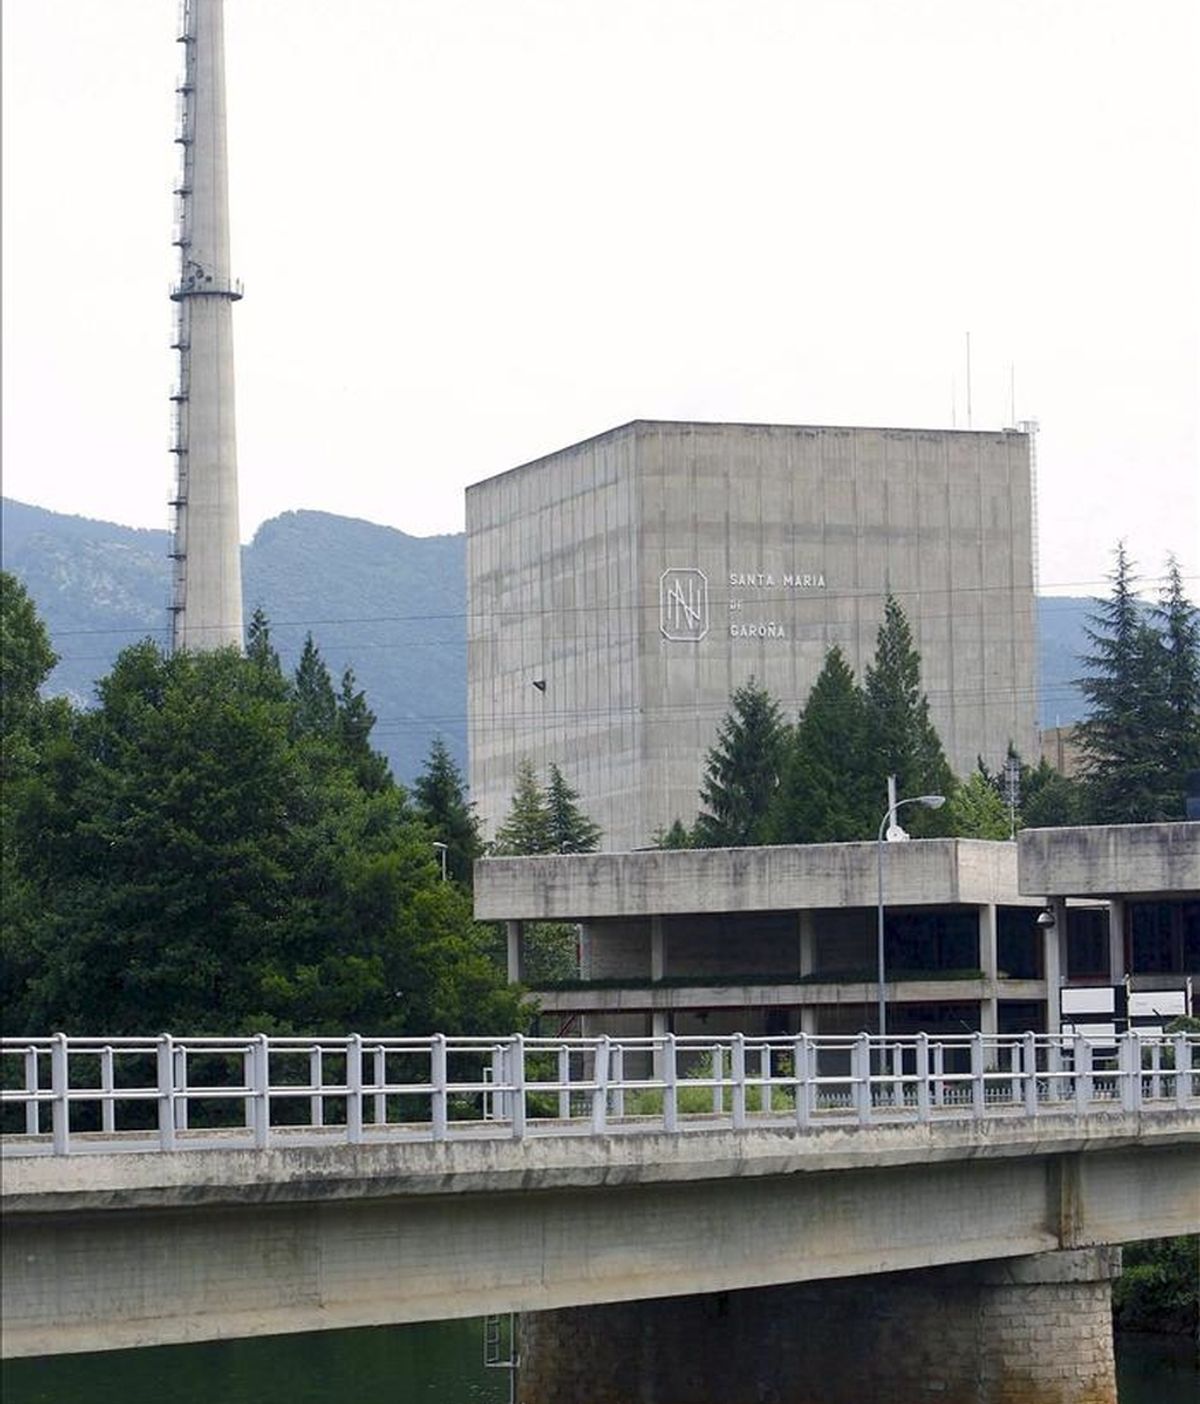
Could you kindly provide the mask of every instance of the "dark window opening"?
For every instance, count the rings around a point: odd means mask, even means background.
[[[999,907],[997,911],[997,963],[1000,974],[1017,979],[1037,979],[1042,977],[1043,969],[1042,957],[1043,941],[1041,931],[1037,924],[1039,910],[1031,908]]]
[[[1108,980],[1110,973],[1109,950],[1109,914],[1107,908],[1067,908],[1067,974],[1069,978],[1098,978]]]
[[[1166,902],[1131,902],[1127,908],[1128,918],[1130,969],[1132,973],[1163,973],[1182,974],[1200,971],[1200,901]]]
[[[938,912],[895,912],[887,914],[885,921],[885,950],[889,978],[898,978],[903,971],[966,971],[980,969],[978,917],[974,910]]]

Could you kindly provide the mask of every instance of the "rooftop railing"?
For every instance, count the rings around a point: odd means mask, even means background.
[[[500,1037],[159,1037],[5,1039],[0,1044],[0,1126],[4,1156],[202,1149],[266,1149],[285,1145],[626,1134],[840,1126],[1200,1110],[1200,1037],[1194,1034],[1144,1035],[1133,1032],[1109,1042],[1046,1035],[860,1036],[566,1038]]]

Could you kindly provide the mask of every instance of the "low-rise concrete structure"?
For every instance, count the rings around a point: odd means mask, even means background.
[[[877,980],[878,847],[872,843],[839,844],[486,859],[475,866],[475,915],[509,922],[509,978],[530,982],[545,1014],[561,1026],[577,1018],[585,1031],[621,1033],[841,1033],[876,1028]],[[1011,843],[940,838],[884,845],[889,1031],[1053,1031],[1057,1014],[1058,943],[1037,925],[1042,900],[1018,892],[1016,849]],[[578,922],[580,933],[579,978],[555,988],[546,987],[526,965],[524,928],[529,922]]]
[[[1200,983],[1200,822],[1170,823],[1026,830],[1018,838],[1018,881],[1022,894],[1043,896],[1055,916],[1059,963],[1065,984],[1129,984],[1132,990],[1185,988],[1190,982]]]

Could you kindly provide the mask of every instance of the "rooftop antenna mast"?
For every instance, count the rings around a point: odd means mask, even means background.
[[[179,250],[178,279],[169,296],[175,305],[173,347],[177,353],[177,378],[172,393],[171,451],[176,464],[170,554],[172,560],[171,643],[173,652],[243,645],[242,602],[231,307],[243,294],[230,275],[223,28],[223,0],[181,0],[178,39],[183,51],[183,73],[177,92],[177,142],[182,154],[180,178],[175,188],[174,244]]]

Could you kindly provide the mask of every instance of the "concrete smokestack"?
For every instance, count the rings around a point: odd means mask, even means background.
[[[223,31],[223,0],[182,0],[179,39],[184,52],[183,79],[178,90],[177,142],[182,150],[182,173],[176,192],[175,243],[179,249],[179,279],[171,294],[176,307],[174,346],[178,355],[178,378],[173,394],[172,452],[177,464],[172,539],[173,580],[171,605],[173,650],[202,650],[243,643],[232,326],[232,305],[242,295],[230,272]]]

